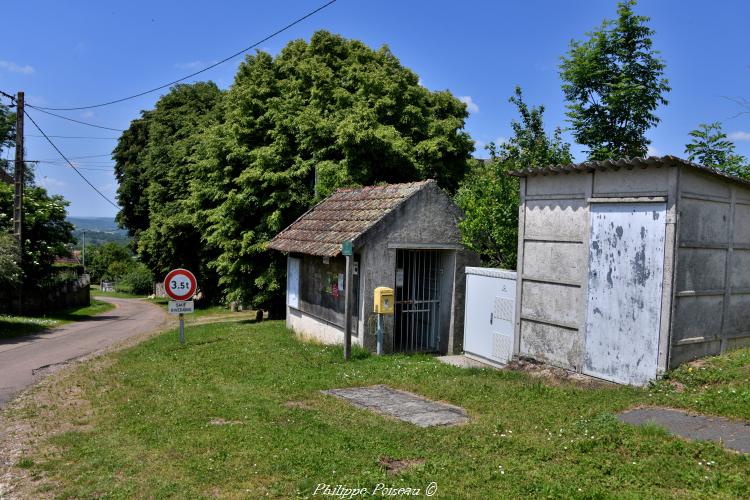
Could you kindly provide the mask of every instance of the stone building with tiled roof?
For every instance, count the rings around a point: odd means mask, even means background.
[[[384,352],[431,352],[452,353],[462,351],[465,282],[464,267],[478,263],[478,257],[463,247],[457,225],[462,215],[449,196],[440,189],[434,180],[419,182],[366,187],[355,189],[340,189],[307,212],[273,239],[268,248],[288,253],[287,306],[287,325],[302,336],[314,338],[327,343],[342,343],[344,327],[345,260],[341,253],[341,244],[351,240],[354,254],[352,342],[369,350],[375,350],[375,332],[373,310],[373,292],[378,285],[393,288],[395,292],[395,314],[385,318]]]

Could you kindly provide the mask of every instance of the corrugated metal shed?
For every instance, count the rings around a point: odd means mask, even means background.
[[[578,172],[589,172],[625,169],[630,170],[637,168],[683,166],[735,182],[746,186],[750,185],[750,181],[727,173],[717,169],[701,165],[673,156],[668,155],[660,157],[653,156],[645,158],[628,158],[615,160],[591,161],[578,164],[557,165],[531,168],[509,172],[512,176],[523,177]]]
[[[347,240],[352,240],[356,247],[356,240],[372,228],[389,213],[406,200],[435,181],[427,180],[419,182],[366,187],[355,189],[340,189],[307,212],[270,241],[268,248],[280,251],[334,257],[340,254],[341,243]]]

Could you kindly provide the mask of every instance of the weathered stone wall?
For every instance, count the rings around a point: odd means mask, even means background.
[[[361,249],[362,259],[360,266],[361,288],[363,303],[360,330],[364,332],[363,346],[369,350],[375,350],[376,343],[374,323],[369,320],[373,313],[373,293],[376,286],[386,286],[395,289],[396,252],[398,248],[412,248],[441,249],[443,269],[441,314],[446,314],[441,321],[441,348],[447,352],[459,352],[463,343],[463,324],[465,285],[464,266],[479,264],[478,256],[462,247],[457,225],[462,215],[449,196],[433,184],[419,192],[398,207],[366,235],[366,239],[354,243]],[[392,352],[394,331],[393,316],[386,316],[384,323],[384,352]]]
[[[89,279],[88,275],[83,275],[77,279],[62,283],[56,286],[39,290],[33,289],[24,290],[22,314],[42,314],[70,308],[90,306],[90,300]],[[19,309],[17,294],[11,290],[1,290],[0,295],[0,312],[9,313],[17,313]]]

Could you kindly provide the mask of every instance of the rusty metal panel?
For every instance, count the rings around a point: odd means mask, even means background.
[[[620,383],[643,385],[656,377],[657,370],[664,264],[666,203],[624,203],[620,204],[595,204],[591,206],[591,243],[589,265],[584,373]]]

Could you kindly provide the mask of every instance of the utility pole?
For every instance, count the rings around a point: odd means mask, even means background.
[[[14,182],[14,206],[13,219],[14,233],[18,246],[18,264],[22,268],[24,247],[23,240],[23,202],[24,180],[24,92],[19,91],[16,100],[16,132],[15,155]],[[20,314],[23,309],[23,285],[21,282],[18,289],[18,308]]]

